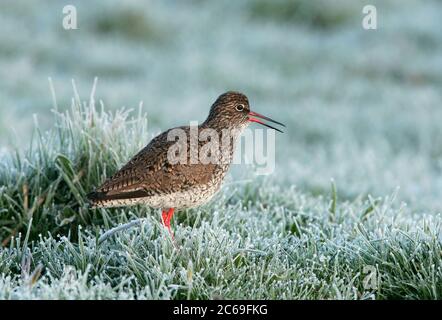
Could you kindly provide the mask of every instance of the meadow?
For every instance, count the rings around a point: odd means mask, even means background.
[[[100,6],[78,1],[79,30],[66,31],[61,28],[61,4],[49,0],[46,7],[22,1],[7,1],[0,13],[0,78],[0,299],[436,299],[442,296],[442,146],[442,108],[442,47],[441,1],[376,1],[379,30],[364,30],[361,26],[363,1],[277,1],[207,2],[194,0],[185,4],[179,1],[113,2]],[[89,209],[84,196],[116,170],[160,131],[206,117],[210,105],[220,93],[232,89],[247,93],[253,109],[286,123],[286,133],[276,135],[276,171],[267,176],[257,175],[255,166],[234,165],[220,193],[206,206],[177,213],[172,222],[178,247],[174,247],[160,220],[160,212],[142,206],[113,209]],[[110,228],[141,218],[142,223],[100,242],[99,238]]]

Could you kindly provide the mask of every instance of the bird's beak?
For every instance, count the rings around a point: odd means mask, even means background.
[[[285,127],[285,125],[281,123],[270,118],[255,112],[250,111],[249,114],[249,119],[247,119],[251,122],[255,122],[263,125],[269,128],[271,128],[282,133],[283,133],[283,131],[272,126],[258,119],[257,118],[260,118],[277,124],[282,126]],[[255,118],[253,117],[258,117],[256,118]]]

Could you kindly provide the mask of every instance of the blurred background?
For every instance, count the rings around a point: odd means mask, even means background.
[[[329,194],[330,178],[334,178],[341,198],[350,200],[359,195],[383,196],[394,193],[399,186],[398,197],[418,212],[434,212],[442,210],[442,32],[442,1],[430,0],[362,1],[352,0],[138,1],[30,1],[2,0],[0,14],[0,151],[7,152],[14,147],[25,148],[29,145],[35,113],[42,129],[51,129],[53,104],[47,78],[52,77],[60,110],[69,108],[73,94],[71,80],[75,80],[82,99],[88,100],[94,77],[99,77],[95,100],[102,100],[105,110],[115,110],[123,107],[136,109],[142,100],[151,126],[163,130],[173,126],[188,124],[189,120],[204,120],[210,105],[219,94],[230,89],[247,93],[254,109],[287,124],[286,135],[277,135],[276,172],[273,177],[277,183],[293,185],[312,195]],[[367,4],[376,5],[378,30],[362,29],[362,7]],[[62,28],[63,8],[68,3],[77,7],[78,30],[66,30]]]

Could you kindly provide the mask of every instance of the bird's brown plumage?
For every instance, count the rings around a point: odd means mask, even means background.
[[[149,197],[161,194],[170,194],[178,192],[184,192],[196,185],[205,184],[209,183],[218,173],[223,170],[223,166],[215,164],[190,163],[189,149],[187,164],[171,164],[168,159],[168,150],[176,141],[168,141],[167,137],[170,129],[156,137],[117,172],[100,187],[95,192],[91,193],[89,197],[94,205],[104,205],[111,200]],[[184,132],[189,133],[189,127],[180,127]],[[198,147],[200,148],[204,144],[200,142]],[[190,140],[190,134],[186,135]]]
[[[265,116],[251,111],[247,97],[239,92],[226,92],[218,97],[212,106],[208,118],[198,127],[196,138],[190,126],[180,127],[171,129],[161,134],[155,138],[116,173],[96,190],[88,195],[93,207],[104,207],[128,205],[143,203],[155,208],[162,208],[162,221],[173,237],[170,225],[174,210],[198,206],[210,200],[219,188],[232,161],[236,142],[243,129],[251,122],[256,122],[275,130],[282,131],[262,121],[266,120],[280,125],[284,125]],[[218,139],[218,144],[209,143],[209,136],[212,143],[212,139]],[[178,158],[172,156],[174,151],[179,153]],[[186,145],[181,149],[183,141]],[[181,145],[174,150],[176,144]],[[204,131],[209,134],[205,136]]]
[[[198,151],[196,164],[191,156],[192,144],[191,127],[186,126],[170,129],[155,138],[116,173],[95,191],[87,195],[93,206],[98,207],[129,205],[139,203],[144,203],[152,207],[169,208],[183,208],[197,206],[209,200],[219,188],[232,160],[236,141],[243,129],[252,121],[272,127],[256,119],[249,118],[252,115],[275,122],[274,120],[250,111],[249,101],[246,96],[238,92],[226,92],[218,97],[211,107],[210,112],[205,122],[198,126],[198,133],[205,129],[213,129],[221,139],[228,130],[228,144],[224,139],[214,153],[216,161],[203,162],[198,156],[207,141],[198,136],[196,142]],[[169,137],[169,133],[176,128],[182,131],[187,139],[187,153],[185,157],[187,161],[175,163],[169,160],[169,150],[177,142]]]
[[[168,158],[168,149],[177,142],[168,140],[168,135],[171,130],[180,129],[186,134],[188,147],[190,143],[190,126],[185,126],[177,128],[170,129],[156,137],[117,172],[96,190],[88,195],[93,206],[109,206],[130,204],[137,203],[132,199],[142,199],[147,200],[151,197],[179,193],[206,192],[207,196],[217,190],[230,164],[230,160],[226,163],[191,163],[190,158],[190,147],[188,150],[186,163],[171,163]],[[249,109],[248,98],[239,92],[228,92],[218,97],[212,106],[208,117],[204,123],[200,125],[199,129],[209,128],[219,131],[232,127],[232,129],[243,128],[247,122],[247,113]],[[241,104],[245,107],[243,112],[239,112],[234,109],[237,104]],[[228,154],[232,157],[234,148],[233,140]],[[198,140],[198,151],[206,142]],[[231,139],[236,141],[236,136]],[[196,203],[201,203],[192,199]]]

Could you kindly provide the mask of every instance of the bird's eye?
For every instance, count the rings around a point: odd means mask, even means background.
[[[238,105],[237,104],[235,108],[237,111],[241,111],[240,112],[244,110],[244,105],[243,104],[239,104]]]

